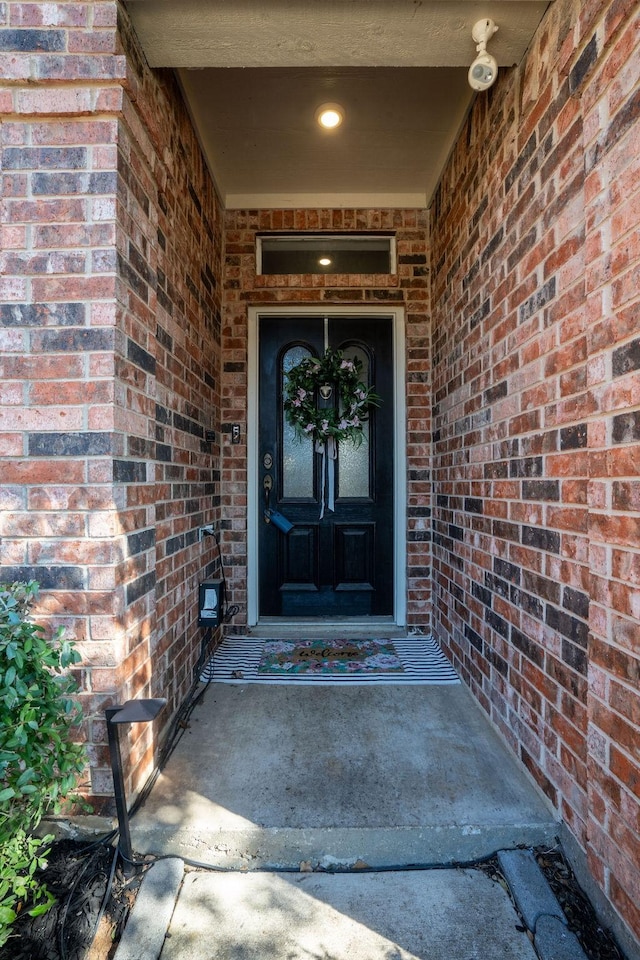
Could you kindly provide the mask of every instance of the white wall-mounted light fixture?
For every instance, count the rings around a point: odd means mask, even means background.
[[[468,81],[472,89],[479,91],[487,90],[495,81],[498,71],[498,65],[496,59],[486,51],[486,46],[488,42],[498,29],[493,20],[488,18],[475,22],[472,31],[472,37],[475,42],[478,55],[471,64],[468,73]]]
[[[324,103],[315,110],[315,119],[322,128],[328,130],[332,130],[341,125],[344,119],[344,109],[338,103]]]

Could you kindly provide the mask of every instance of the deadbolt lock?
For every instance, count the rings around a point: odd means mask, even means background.
[[[273,458],[270,452],[266,452],[263,457],[263,465],[266,470],[270,470],[273,465]]]

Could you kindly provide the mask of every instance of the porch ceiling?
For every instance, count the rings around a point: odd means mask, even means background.
[[[227,208],[319,206],[425,206],[429,200],[473,97],[465,76],[476,51],[470,32],[476,20],[491,16],[500,27],[489,48],[502,68],[519,63],[548,4],[536,0],[313,0],[129,0],[127,7],[150,65],[176,68],[214,178]],[[316,107],[326,101],[339,102],[345,110],[345,123],[331,134],[320,130],[313,119]]]

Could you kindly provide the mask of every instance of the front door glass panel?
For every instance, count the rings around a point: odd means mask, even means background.
[[[340,445],[338,456],[339,463],[338,484],[338,497],[343,498],[368,498],[370,494],[370,460],[371,456],[370,431],[370,422],[366,421],[363,428],[363,442],[359,445],[352,443],[344,443]],[[343,349],[344,356],[350,359],[358,359],[362,362],[361,375],[362,382],[367,386],[371,386],[369,357],[366,350],[359,346],[353,346]]]
[[[313,445],[310,438],[300,437],[293,426],[289,424],[281,404],[282,414],[282,492],[285,499],[313,498],[314,465],[313,460]],[[312,355],[310,350],[302,345],[296,345],[285,351],[282,361],[281,382],[281,394],[283,396],[287,373],[305,358]]]

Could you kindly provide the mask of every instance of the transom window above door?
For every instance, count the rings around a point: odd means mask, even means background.
[[[392,274],[396,272],[395,239],[392,235],[283,234],[258,236],[256,253],[257,273],[265,275],[316,274]]]

